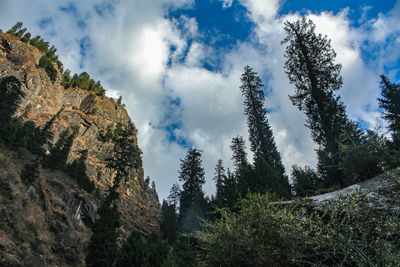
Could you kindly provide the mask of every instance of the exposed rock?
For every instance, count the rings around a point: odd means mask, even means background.
[[[20,116],[24,113],[24,119],[33,122],[41,127],[62,109],[61,113],[53,125],[54,138],[53,143],[57,141],[58,136],[67,128],[75,129],[77,133],[67,162],[71,162],[80,156],[80,151],[84,149],[88,150],[88,157],[86,163],[87,174],[103,196],[107,191],[108,187],[113,184],[114,172],[106,167],[105,159],[111,154],[113,147],[112,141],[108,141],[103,138],[109,126],[114,127],[119,123],[125,125],[132,123],[125,108],[106,96],[98,96],[90,92],[76,88],[65,88],[60,85],[61,73],[57,73],[56,81],[52,83],[44,69],[38,67],[38,62],[43,53],[29,44],[20,41],[17,37],[0,32],[0,77],[15,76],[21,83],[25,96],[22,101],[16,115]],[[43,178],[41,173],[40,183],[34,185],[36,192],[36,200],[24,202],[27,208],[32,205],[43,210],[39,212],[29,212],[19,216],[28,216],[16,224],[10,211],[0,204],[0,221],[9,218],[5,225],[14,225],[13,242],[32,244],[36,243],[50,249],[46,244],[52,243],[51,250],[58,251],[64,255],[70,255],[70,259],[53,257],[50,253],[39,252],[48,256],[37,261],[49,265],[82,265],[73,259],[77,257],[82,264],[82,256],[85,251],[84,247],[90,235],[89,227],[96,219],[96,213],[100,203],[93,195],[89,196],[86,192],[79,190],[71,179],[59,172],[52,172],[58,177],[65,176],[65,178]],[[142,165],[136,169],[132,169],[126,183],[120,187],[121,197],[119,208],[122,221],[121,233],[124,238],[135,228],[147,235],[159,230],[161,211],[157,193],[144,183]],[[5,181],[5,176],[16,170],[21,170],[23,166],[22,162],[27,162],[31,160],[31,155],[26,151],[7,152],[5,157],[0,149],[0,165],[11,157],[20,168],[8,168],[11,164],[6,164],[4,168],[0,168],[0,182]],[[27,190],[18,180],[19,175],[13,175],[14,182],[6,181],[10,186],[10,197],[17,190],[22,190],[25,199]],[[41,236],[40,231],[28,229],[33,222],[51,232],[48,236]],[[60,233],[73,235],[70,239],[63,239]],[[3,232],[0,227],[0,237],[6,237],[9,233]],[[137,145],[136,129],[132,140]],[[30,247],[36,254],[39,248]],[[22,236],[24,232],[29,233],[27,238]],[[35,218],[42,215],[43,219]],[[20,261],[24,262],[23,258],[19,257]],[[0,197],[0,201],[6,200]],[[64,250],[71,248],[68,252]]]
[[[400,185],[400,169],[398,170],[393,170],[377,176],[373,178],[350,186],[342,189],[327,193],[302,199],[302,201],[306,201],[307,204],[317,209],[336,200],[357,194],[360,196],[367,196],[367,204],[373,205],[375,209],[383,208],[387,208],[390,206],[391,211],[398,212],[400,213],[400,196],[392,196],[393,187]],[[275,204],[282,205],[288,205],[297,203],[297,200],[288,201],[274,202]]]
[[[30,185],[27,192],[27,196],[30,200],[34,200],[36,197],[36,190],[34,186],[32,185]]]

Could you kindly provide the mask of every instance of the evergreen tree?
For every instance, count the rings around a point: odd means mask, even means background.
[[[21,39],[22,42],[28,43],[30,41],[31,35],[28,31]]]
[[[21,83],[16,77],[12,76],[8,76],[0,79],[0,121],[3,122],[10,121],[17,109],[22,100],[21,98],[25,96],[25,93],[21,89]]]
[[[317,185],[319,178],[317,173],[312,169],[308,166],[307,167],[306,165],[304,169],[296,165],[295,164],[292,168],[292,173],[293,189],[295,192],[297,197],[307,197],[315,195],[315,193],[317,189]]]
[[[6,32],[8,34],[16,35],[14,34],[18,33],[16,32],[20,30],[23,24],[22,22],[18,22],[13,26],[11,26],[13,27]]]
[[[103,202],[97,213],[99,217],[94,224],[92,228],[92,235],[88,247],[88,253],[86,257],[86,262],[87,266],[106,267],[113,266],[118,256],[118,239],[119,235],[117,231],[121,224],[120,217],[117,207],[117,201],[119,197],[117,190],[119,184],[116,183],[110,188],[107,196]]]
[[[119,252],[119,257],[118,261],[116,265],[118,267],[143,266],[145,265],[145,260],[146,248],[145,243],[142,236],[137,230],[133,230],[127,240],[124,243]]]
[[[117,259],[118,253],[118,232],[117,230],[120,226],[120,216],[117,209],[117,205],[119,197],[118,189],[121,181],[128,179],[129,171],[133,168],[137,168],[141,166],[140,150],[134,145],[133,141],[134,127],[130,124],[125,127],[118,139],[114,141],[113,153],[112,157],[107,160],[107,166],[116,172],[112,187],[109,188],[109,192],[98,212],[99,218],[95,223],[93,227],[93,234],[90,240],[88,248],[88,254],[86,258],[87,266],[113,266]]]
[[[242,136],[238,136],[234,138],[233,137],[230,147],[233,153],[231,160],[232,159],[233,160],[233,164],[235,167],[235,172],[238,174],[249,166],[249,164],[247,160],[247,155],[246,151],[245,142]]]
[[[215,172],[214,179],[216,183],[216,198],[217,206],[222,207],[222,205],[224,201],[226,174],[225,173],[225,169],[224,167],[221,159],[219,159],[215,169]]]
[[[200,227],[201,223],[200,218],[204,217],[204,193],[201,186],[205,183],[204,170],[202,166],[201,151],[194,149],[190,149],[184,160],[181,160],[179,175],[179,180],[183,182],[183,189],[180,195],[180,217],[179,217],[181,228],[184,232],[189,232]]]
[[[76,133],[72,133],[71,134],[70,129],[66,129],[61,133],[59,138],[57,142],[50,149],[50,154],[44,158],[44,167],[52,169],[57,169],[62,170],[66,169],[67,161],[73,142]]]
[[[293,23],[286,21],[284,30],[288,33],[282,44],[288,43],[285,54],[287,60],[285,64],[285,69],[290,82],[295,85],[295,94],[290,96],[290,100],[300,111],[304,111],[307,117],[307,126],[311,131],[312,138],[319,146],[318,152],[319,161],[318,165],[319,171],[324,177],[326,186],[333,185],[339,183],[343,187],[345,183],[337,167],[340,159],[338,153],[338,145],[337,141],[342,129],[349,122],[345,112],[345,107],[339,96],[335,96],[334,92],[342,86],[341,65],[333,63],[336,55],[330,44],[330,40],[325,36],[315,34],[315,24],[310,20],[304,18]]]
[[[168,203],[165,199],[162,204],[162,215],[160,227],[160,230],[163,235],[164,238],[168,240],[171,244],[175,242],[177,238],[178,224],[178,218],[176,212],[176,206],[172,203]]]
[[[88,152],[87,150],[81,150],[80,153],[80,157],[67,166],[67,171],[68,173],[78,184],[80,186],[85,190],[90,193],[92,193],[95,189],[95,185],[86,174],[86,167],[85,162],[87,158]]]
[[[167,197],[169,204],[172,204],[177,208],[179,204],[181,192],[181,189],[178,183],[176,183],[171,187],[169,196]]]
[[[394,133],[400,133],[400,83],[398,84],[392,83],[385,75],[381,75],[381,96],[383,97],[378,99],[379,103],[379,107],[383,109],[383,113],[382,117],[387,121],[389,125],[389,129]]]
[[[244,112],[247,117],[247,121],[249,132],[250,147],[254,154],[255,175],[256,183],[256,187],[251,187],[250,190],[258,192],[264,192],[269,191],[275,193],[280,196],[288,197],[290,193],[288,181],[284,173],[285,172],[279,152],[277,150],[272,131],[267,118],[267,112],[263,105],[264,101],[264,93],[262,89],[263,85],[261,80],[250,66],[245,66],[241,79],[242,84],[240,88],[245,98],[244,103],[245,108]]]

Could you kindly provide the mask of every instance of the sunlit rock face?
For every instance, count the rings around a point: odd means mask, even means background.
[[[84,149],[88,149],[88,157],[86,162],[87,174],[99,190],[100,194],[106,194],[108,187],[113,184],[114,172],[106,166],[105,159],[109,157],[113,148],[113,142],[104,138],[108,128],[113,127],[119,123],[123,125],[131,124],[132,122],[125,108],[106,96],[97,96],[91,92],[75,88],[65,88],[60,85],[61,77],[61,72],[54,66],[58,71],[56,81],[52,82],[43,68],[38,67],[39,59],[44,55],[38,49],[26,43],[20,41],[18,37],[8,35],[0,32],[0,77],[15,76],[21,83],[25,96],[16,115],[42,126],[54,116],[57,112],[61,111],[52,128],[54,133],[54,143],[56,142],[61,132],[68,128],[73,129],[76,134],[68,159],[68,163],[79,157],[80,151]],[[121,229],[122,236],[126,237],[134,228],[147,235],[159,230],[160,216],[160,205],[157,193],[144,182],[143,167],[130,169],[130,174],[120,189],[121,197],[119,208],[123,225]],[[63,202],[67,213],[73,220],[85,218],[86,221],[82,223],[84,229],[93,221],[99,204],[94,196],[89,196],[85,198],[72,194],[68,183],[43,180],[53,196]],[[131,140],[137,145],[137,130]],[[80,212],[84,216],[75,216],[80,203]],[[21,170],[9,170],[17,173]],[[26,191],[21,195],[25,197]],[[0,240],[3,233],[0,232]],[[17,186],[15,190],[21,189]]]

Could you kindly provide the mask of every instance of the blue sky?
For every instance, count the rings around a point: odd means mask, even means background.
[[[161,199],[166,197],[170,188],[178,179],[179,159],[184,158],[188,148],[195,147],[203,150],[203,163],[206,173],[205,191],[209,194],[214,193],[213,174],[217,160],[221,158],[226,167],[231,167],[231,152],[229,147],[231,138],[240,135],[247,137],[246,119],[243,114],[242,97],[239,90],[241,73],[247,64],[255,69],[264,82],[267,95],[265,106],[270,112],[268,116],[288,175],[292,164],[316,166],[315,145],[311,140],[309,130],[304,127],[305,117],[289,101],[288,96],[293,90],[283,70],[285,60],[283,56],[284,48],[279,42],[284,38],[283,25],[285,21],[307,16],[315,22],[317,32],[328,35],[337,54],[336,61],[342,64],[343,87],[339,92],[352,119],[360,121],[367,127],[385,126],[379,115],[376,99],[379,95],[379,75],[385,73],[395,82],[400,81],[400,0],[374,0],[299,1],[291,0],[150,0],[146,1],[128,0],[49,1],[45,0],[2,0],[0,4],[0,28],[6,30],[19,20],[34,35],[39,35],[57,47],[59,56],[65,67],[77,73],[87,71],[95,79],[101,81],[109,96],[117,97],[121,94],[131,117],[139,130],[139,143],[143,151],[145,174],[155,181]]]

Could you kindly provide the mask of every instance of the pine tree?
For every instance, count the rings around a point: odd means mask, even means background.
[[[245,142],[242,136],[238,136],[234,138],[233,138],[231,142],[231,146],[230,147],[233,153],[231,160],[232,159],[233,160],[233,164],[235,167],[235,171],[238,175],[240,173],[249,166],[249,164],[247,160],[247,155],[246,151]]]
[[[256,187],[253,186],[249,189],[255,192],[265,192],[267,191],[275,193],[280,196],[286,197],[290,194],[288,180],[284,173],[285,172],[279,152],[277,150],[272,131],[267,118],[267,112],[263,105],[264,101],[264,93],[262,89],[263,85],[261,80],[250,66],[245,66],[241,79],[242,84],[240,88],[245,98],[244,103],[245,108],[244,112],[247,117],[247,121],[249,132],[250,147],[254,154],[254,158]]]
[[[179,180],[183,182],[183,189],[180,195],[180,216],[179,218],[182,231],[189,232],[200,227],[201,223],[200,218],[204,217],[204,211],[203,209],[205,200],[204,197],[204,193],[201,186],[205,183],[204,170],[202,166],[201,151],[194,149],[188,150],[188,152],[184,160],[181,160],[181,164],[179,172]]]
[[[17,109],[22,100],[21,98],[25,96],[25,93],[21,89],[21,83],[16,77],[12,76],[8,76],[0,79],[0,121],[3,122],[10,121]]]
[[[98,212],[99,218],[95,223],[93,227],[93,234],[89,243],[88,250],[88,254],[86,258],[86,262],[87,266],[113,266],[117,259],[118,253],[118,243],[117,243],[119,235],[117,230],[120,226],[120,216],[117,207],[119,196],[118,189],[120,185],[121,181],[126,181],[128,177],[129,173],[132,168],[137,168],[141,166],[140,151],[133,143],[133,138],[134,128],[131,124],[124,127],[121,134],[118,139],[114,140],[113,154],[112,157],[107,160],[107,167],[112,169],[116,172],[112,187],[109,188],[109,192]]]
[[[382,97],[378,99],[379,103],[379,107],[383,109],[383,113],[382,117],[387,121],[389,125],[389,129],[394,133],[400,133],[400,83],[398,84],[392,83],[385,75],[381,75],[381,95]]]
[[[81,150],[80,152],[80,156],[79,158],[74,160],[71,164],[68,164],[67,169],[68,174],[78,183],[78,185],[88,192],[91,193],[95,190],[95,185],[93,181],[87,176],[86,171],[86,167],[85,162],[87,158],[88,154],[88,150]]]
[[[335,96],[334,92],[342,86],[341,65],[333,63],[336,55],[330,44],[330,40],[325,36],[315,34],[315,24],[310,20],[304,18],[295,22],[285,22],[285,30],[287,35],[282,44],[288,43],[285,54],[287,60],[285,64],[285,69],[290,82],[295,85],[295,94],[290,96],[290,100],[300,111],[304,111],[307,117],[307,126],[311,131],[312,138],[319,145],[318,154],[319,160],[318,167],[319,171],[325,178],[325,184],[328,186],[338,183],[343,187],[345,183],[341,178],[340,172],[337,167],[340,159],[338,153],[338,145],[337,141],[342,129],[349,123],[345,111],[345,107],[339,96]]]
[[[119,195],[117,191],[118,185],[116,182],[109,190],[108,194],[97,213],[99,217],[94,224],[92,228],[92,235],[88,247],[88,253],[86,259],[87,266],[106,267],[113,266],[118,256],[118,239],[119,235],[117,231],[121,224],[120,217],[117,207],[117,202]]]
[[[120,267],[137,266],[144,266],[145,262],[146,247],[142,236],[137,230],[133,230],[127,240],[124,243],[119,252],[119,258],[116,266]]]
[[[304,169],[296,165],[295,165],[293,166],[292,167],[292,174],[293,188],[296,194],[296,197],[307,197],[315,195],[319,178],[316,172],[308,166],[304,166],[306,167]]]
[[[215,169],[214,179],[216,183],[216,202],[219,207],[222,207],[223,203],[224,203],[225,185],[226,178],[225,169],[222,162],[222,159],[219,159]]]
[[[168,240],[171,244],[175,242],[177,238],[178,224],[178,218],[176,212],[176,207],[175,205],[164,200],[162,204],[162,216],[160,226],[160,230],[163,235],[164,238]]]
[[[172,204],[177,208],[179,204],[181,192],[181,189],[178,183],[174,183],[170,190],[170,193],[167,198],[170,205],[171,204]]]
[[[17,22],[13,27],[6,32],[8,34],[16,35],[14,34],[18,33],[16,32],[20,30],[23,24],[22,22]]]
[[[67,161],[73,142],[76,133],[72,133],[71,134],[70,129],[66,129],[61,133],[59,138],[57,142],[50,149],[50,154],[44,158],[44,167],[52,169],[57,169],[62,170],[66,169]]]

